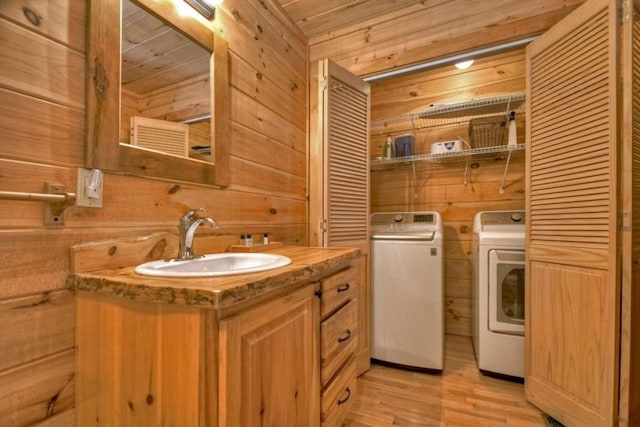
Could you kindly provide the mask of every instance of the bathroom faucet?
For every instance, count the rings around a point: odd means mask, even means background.
[[[196,212],[203,212],[205,208],[199,208],[197,209],[189,210],[186,214],[182,216],[178,224],[179,234],[179,246],[178,255],[176,259],[181,260],[189,260],[194,258],[192,247],[194,235],[196,230],[201,224],[206,222],[212,229],[219,229],[220,227],[215,220],[209,217],[196,218],[195,216]]]

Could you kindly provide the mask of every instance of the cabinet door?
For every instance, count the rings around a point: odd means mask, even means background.
[[[527,142],[529,149],[527,160],[527,179],[526,350],[525,395],[534,404],[568,426],[613,426],[617,416],[619,338],[619,287],[617,210],[620,196],[618,185],[618,151],[623,143],[619,136],[617,115],[620,96],[618,84],[619,22],[619,2],[612,0],[590,0],[527,47]]]
[[[298,290],[235,316],[221,320],[219,328],[220,345],[219,354],[219,387],[220,405],[219,426],[318,426],[320,418],[319,397],[320,396],[318,347],[319,299],[313,294],[318,287],[309,285]]]

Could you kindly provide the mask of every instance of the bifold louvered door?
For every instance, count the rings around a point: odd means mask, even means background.
[[[528,187],[527,198],[526,327],[526,395],[531,402],[568,426],[609,426],[615,424],[618,412],[619,303],[618,232],[619,182],[618,151],[623,142],[619,137],[618,118],[620,94],[618,57],[619,47],[619,2],[611,0],[589,0],[529,46],[527,50],[527,141],[528,145],[527,168]]]
[[[328,59],[319,62],[317,101],[311,103],[317,106],[317,120],[312,123],[310,155],[309,212],[309,239],[311,245],[330,247],[338,246],[359,248],[362,255],[359,260],[358,319],[359,335],[357,353],[358,373],[367,370],[370,364],[369,347],[369,200],[369,135],[370,85]]]
[[[368,84],[330,61],[326,60],[321,62],[322,119],[322,131],[323,135],[322,154],[324,166],[323,217],[324,221],[321,241],[323,246],[350,246],[368,243],[369,189],[369,157],[368,153],[369,129],[369,102],[370,92]]]

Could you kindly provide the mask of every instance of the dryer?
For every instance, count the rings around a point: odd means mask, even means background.
[[[484,211],[477,214],[474,219],[472,247],[474,269],[473,314],[473,344],[479,368],[484,374],[505,376],[520,379],[524,377],[525,352],[524,329],[525,231],[525,218],[524,211]]]

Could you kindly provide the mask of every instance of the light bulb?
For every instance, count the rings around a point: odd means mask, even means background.
[[[457,68],[461,70],[469,68],[473,63],[475,61],[472,59],[470,60],[464,61],[456,63],[455,66]]]

